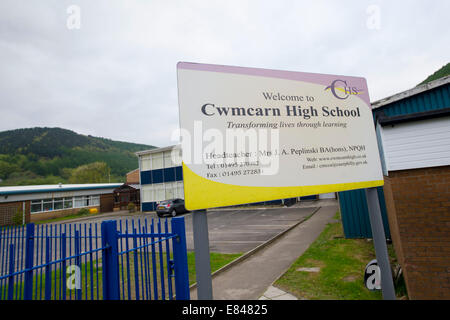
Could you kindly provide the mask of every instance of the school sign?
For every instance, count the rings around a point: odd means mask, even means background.
[[[365,78],[342,76],[179,62],[177,66],[181,141],[183,160],[183,171],[186,209],[193,210],[294,197],[354,189],[374,187],[383,185],[383,179],[367,86]]]

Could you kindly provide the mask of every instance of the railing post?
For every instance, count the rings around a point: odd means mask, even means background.
[[[81,249],[81,242],[80,231],[75,229],[77,228],[75,226],[74,233],[74,240],[75,260],[75,265],[77,266],[81,277],[81,255],[80,257]],[[79,285],[75,286],[75,298],[76,300],[80,300],[82,299],[81,278],[80,276],[80,281]]]
[[[45,265],[46,263],[45,270],[45,300],[51,300],[51,285],[52,281],[51,276],[51,267],[50,263],[51,259],[51,239],[48,234],[46,234],[45,245]]]
[[[15,257],[14,253],[15,249],[15,246],[12,242],[10,245],[9,251],[10,249],[9,256],[9,273],[10,275],[14,273],[15,265]],[[8,286],[8,300],[13,300],[14,286],[14,280],[15,276],[11,276],[9,277]]]
[[[117,225],[116,221],[109,220],[102,222],[101,228],[102,246],[104,249],[102,250],[103,288],[103,300],[120,300],[119,275],[119,271],[118,246]]]
[[[66,284],[67,286],[66,279],[66,233],[62,233],[61,236],[61,259],[62,259],[60,275],[61,277],[60,282],[61,280],[62,294],[62,300],[66,300],[66,290],[67,292]]]
[[[24,295],[24,300],[32,300],[33,278],[33,270],[29,270],[33,267],[34,251],[34,238],[35,224],[26,224],[26,237],[25,260],[25,268],[28,270],[25,272]]]
[[[185,224],[184,217],[176,217],[171,220],[172,233],[177,234],[177,237],[173,239],[172,243],[173,249],[174,264],[175,280],[175,292],[177,300],[190,300],[189,280],[187,260],[187,251],[185,229]]]

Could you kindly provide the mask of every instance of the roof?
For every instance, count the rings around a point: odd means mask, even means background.
[[[383,99],[376,102],[372,103],[372,111],[374,116],[374,120],[383,126],[389,125],[393,125],[398,123],[416,121],[444,117],[450,115],[450,75],[421,85],[414,88]]]
[[[120,186],[114,189],[114,191],[121,189],[127,189],[131,188],[136,189],[140,189],[140,185],[139,184],[131,183],[125,183]]]
[[[439,87],[444,85],[450,83],[450,75],[442,78],[417,86],[413,88],[393,95],[376,101],[371,103],[372,109],[376,109],[394,102],[405,99],[423,92]]]
[[[122,185],[124,183],[104,183],[102,184],[69,184],[47,185],[38,185],[16,186],[0,187],[0,195],[25,194],[31,193],[54,192],[84,190],[101,189],[116,188]]]
[[[128,175],[137,171],[139,171],[139,168],[137,168],[125,174]]]
[[[144,155],[157,153],[167,151],[169,151],[178,146],[180,145],[173,145],[169,146],[160,148],[157,148],[141,151],[134,153],[138,156]]]

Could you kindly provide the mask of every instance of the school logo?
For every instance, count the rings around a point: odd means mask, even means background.
[[[334,96],[338,99],[343,100],[347,99],[350,95],[358,95],[362,93],[363,91],[355,87],[351,86],[349,86],[345,80],[337,79],[336,78],[329,86],[325,88],[325,91],[330,90]]]

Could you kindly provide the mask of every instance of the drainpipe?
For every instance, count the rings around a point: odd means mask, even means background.
[[[22,212],[23,210],[23,215],[22,219],[23,217],[22,225],[25,225],[25,210],[26,206],[25,205],[25,201],[23,201]]]

